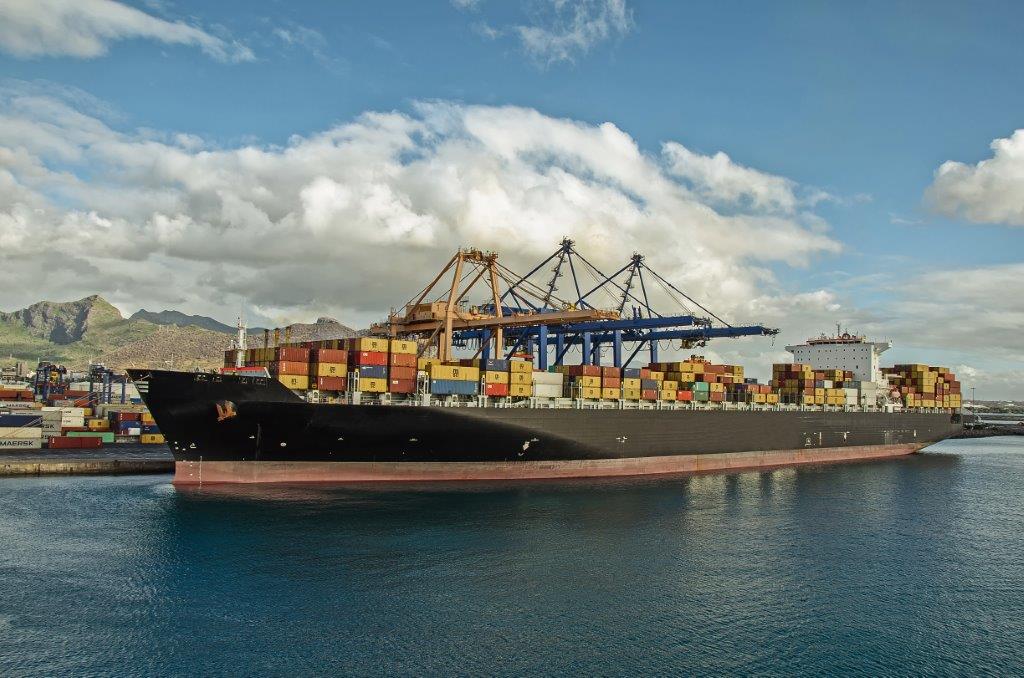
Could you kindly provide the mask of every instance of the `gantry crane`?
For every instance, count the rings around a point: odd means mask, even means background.
[[[583,364],[600,364],[602,346],[612,346],[612,362],[617,368],[630,363],[643,347],[648,346],[652,362],[657,362],[659,341],[679,341],[682,348],[701,346],[713,338],[775,335],[779,331],[759,325],[732,326],[649,267],[642,255],[634,253],[623,267],[607,276],[577,251],[573,240],[563,239],[558,249],[524,276],[519,276],[498,262],[497,254],[474,249],[460,249],[433,280],[399,312],[393,311],[386,322],[371,327],[372,332],[393,337],[426,338],[419,351],[436,344],[439,359],[452,360],[452,346],[478,346],[477,354],[487,359],[493,350],[499,356],[530,351],[537,356],[539,369],[547,369],[550,347],[554,348],[554,364],[562,364],[569,349],[580,346]],[[647,286],[650,282],[659,286],[666,295],[686,312],[679,315],[663,315],[651,307]],[[487,280],[488,301],[471,307],[465,297],[482,278]],[[575,298],[571,302],[554,294],[568,269]],[[532,278],[554,261],[550,280],[536,283]],[[434,300],[427,301],[449,271],[452,280]],[[604,292],[614,308],[597,308],[596,294]],[[580,285],[580,272],[593,277],[594,286]],[[633,345],[632,352],[624,359],[624,346]],[[622,317],[628,304],[632,314]],[[690,306],[706,314],[697,315]]]

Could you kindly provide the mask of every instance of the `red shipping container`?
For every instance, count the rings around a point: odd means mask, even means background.
[[[365,352],[353,351],[349,353],[349,364],[353,365],[374,366],[388,366],[388,353],[384,352]]]
[[[388,388],[388,393],[396,393],[407,394],[414,393],[416,389],[416,380],[396,379],[389,379]]]
[[[346,350],[332,349],[315,349],[311,351],[310,362],[331,363],[342,364],[347,363],[348,354]]]
[[[601,374],[602,378],[621,378],[621,368],[613,367],[601,367]]]
[[[102,447],[102,438],[98,437],[77,437],[53,436],[49,438],[48,446],[52,449],[85,449],[98,448]]]
[[[141,419],[141,413],[135,412],[116,412],[112,414],[114,414],[116,421],[137,421]]]
[[[417,371],[415,367],[411,367],[391,366],[389,372],[389,378],[403,380],[415,380]]]
[[[389,357],[389,364],[393,367],[402,367],[413,368],[414,372],[417,365],[417,356],[414,354],[406,354],[392,353]]]
[[[308,362],[303,362],[281,361],[271,363],[270,370],[272,374],[295,375],[305,376],[309,374],[309,366]]]
[[[645,400],[657,400],[658,391],[654,389],[642,389],[641,392],[641,398]]]
[[[489,383],[485,385],[485,395],[495,397],[503,397],[508,396],[508,384]]]
[[[640,379],[651,379],[651,368],[640,368]]]
[[[277,361],[296,362],[303,362],[308,363],[310,358],[310,350],[305,348],[285,347],[278,347],[276,350],[276,357]],[[297,373],[291,372],[288,374],[307,374],[305,373]]]
[[[724,392],[710,392],[710,401],[715,402],[720,402],[724,400]]]
[[[573,365],[571,366],[567,366],[565,373],[571,376],[601,376],[601,367],[596,365]]]
[[[677,401],[693,401],[693,392],[685,390],[678,390],[677,393]]]
[[[616,377],[602,376],[601,384],[602,388],[621,388],[621,378]]]
[[[331,391],[342,391],[346,390],[347,382],[347,378],[340,376],[324,376],[320,377],[316,377],[310,387],[318,390]]]

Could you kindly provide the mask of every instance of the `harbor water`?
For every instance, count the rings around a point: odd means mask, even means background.
[[[921,454],[895,460],[722,475],[512,484],[364,487],[209,487],[175,490],[167,476],[0,478],[0,675],[607,674],[935,675],[1024,672],[1024,438],[992,438],[946,441]]]

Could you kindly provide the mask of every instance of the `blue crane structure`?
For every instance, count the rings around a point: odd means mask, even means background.
[[[539,317],[567,310],[597,310],[595,295],[603,291],[617,301],[616,318],[531,324],[504,328],[501,342],[495,341],[495,329],[478,327],[452,330],[451,338],[454,346],[477,346],[479,356],[489,359],[492,344],[500,344],[509,357],[517,353],[534,353],[538,369],[547,370],[549,361],[549,348],[554,347],[554,365],[563,364],[568,350],[579,345],[583,364],[601,364],[603,347],[611,347],[611,361],[616,368],[628,365],[646,345],[652,362],[658,362],[659,341],[679,341],[682,348],[704,346],[709,339],[748,336],[773,336],[779,331],[759,325],[735,326],[725,321],[650,268],[641,254],[634,254],[626,264],[610,275],[605,274],[577,251],[572,240],[565,237],[556,251],[523,276],[510,280],[507,288],[495,302],[478,306],[479,311],[501,317],[535,315]],[[647,285],[657,285],[687,313],[680,315],[663,315],[651,307]],[[559,281],[568,271],[572,285],[568,303],[555,296]],[[543,285],[531,279],[552,262],[551,277]],[[581,273],[588,274],[596,285],[581,285]],[[683,303],[683,299],[706,315],[696,315]],[[622,317],[629,306],[629,316]]]

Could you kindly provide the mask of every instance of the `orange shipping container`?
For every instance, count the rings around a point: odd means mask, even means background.
[[[391,353],[389,356],[389,365],[400,367],[410,367],[415,369],[417,366],[417,358],[415,353]]]
[[[296,375],[305,376],[309,374],[309,364],[306,362],[279,361],[271,363],[270,372],[274,374],[283,375]]]
[[[389,371],[389,376],[391,379],[406,380],[416,380],[416,370],[415,366],[411,367],[406,367],[392,366]],[[403,356],[408,354],[399,354]]]
[[[310,362],[321,363],[347,363],[348,352],[344,350],[334,349],[316,349],[311,351]]]
[[[342,376],[321,376],[315,378],[315,381],[311,383],[311,387],[318,390],[329,391],[342,391],[346,390],[347,378]]]

